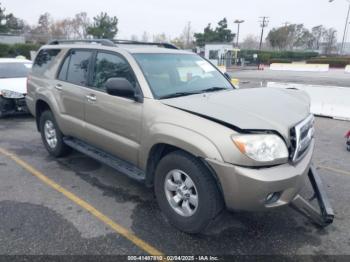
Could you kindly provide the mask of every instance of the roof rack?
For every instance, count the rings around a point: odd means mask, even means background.
[[[130,40],[119,40],[111,39],[113,40],[107,39],[80,39],[78,40],[54,40],[49,43],[49,45],[70,44],[87,43],[96,44],[100,44],[104,46],[115,46],[113,47],[120,45],[145,45],[161,47],[169,49],[178,49],[175,45],[168,43],[147,42],[136,41]]]
[[[96,44],[100,44],[104,46],[115,46],[115,45],[111,40],[107,39],[83,39],[81,40],[54,40],[49,43],[49,45],[69,44],[87,43]]]
[[[127,40],[113,39],[112,42],[118,45],[118,44],[125,45],[148,45],[161,47],[171,49],[179,49],[174,45],[169,43],[151,42],[146,42],[130,40]]]

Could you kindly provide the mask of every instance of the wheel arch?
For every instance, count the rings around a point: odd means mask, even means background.
[[[44,111],[48,110],[52,111],[50,106],[49,105],[46,101],[42,99],[38,99],[36,102],[35,109],[35,114],[37,130],[40,132],[40,118],[43,112],[46,112]]]
[[[161,160],[162,158],[171,153],[177,151],[181,151],[186,153],[196,158],[207,168],[209,172],[213,177],[219,190],[222,197],[223,197],[223,191],[222,186],[218,177],[215,171],[207,162],[204,158],[193,154],[190,152],[181,148],[170,144],[164,143],[159,143],[154,145],[153,145],[151,149],[150,148],[149,156],[147,161],[146,174],[146,178],[145,182],[147,187],[152,187],[154,182],[155,172],[156,169],[158,164]]]

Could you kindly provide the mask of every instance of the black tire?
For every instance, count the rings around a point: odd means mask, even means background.
[[[4,111],[3,107],[4,109],[4,102],[2,97],[0,95],[0,119],[4,117],[4,114],[3,109]]]
[[[223,208],[223,199],[213,176],[205,165],[199,160],[193,156],[183,151],[177,151],[169,154],[162,158],[156,169],[154,185],[156,198],[161,209],[171,224],[180,230],[186,233],[195,234],[202,232],[215,218]],[[183,171],[192,179],[197,191],[198,197],[198,206],[193,215],[186,217],[177,213],[170,204],[166,196],[165,183],[169,171],[176,169]]]
[[[41,114],[40,119],[40,131],[42,139],[43,142],[49,154],[55,157],[62,157],[66,155],[70,152],[71,149],[63,142],[63,135],[59,128],[51,111],[46,111]],[[44,127],[47,121],[51,121],[55,130],[56,134],[57,142],[55,146],[53,147],[49,145],[46,139],[45,134]]]

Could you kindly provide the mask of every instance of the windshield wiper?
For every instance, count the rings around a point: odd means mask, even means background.
[[[223,90],[227,90],[230,88],[222,87],[212,87],[202,90],[195,91],[189,92],[178,92],[171,94],[165,95],[158,98],[161,99],[165,99],[178,97],[192,95],[196,94],[200,94],[210,92],[214,92]]]
[[[178,97],[192,95],[196,94],[200,94],[202,92],[200,91],[197,91],[193,92],[178,92],[162,96],[159,97],[159,99],[165,99]]]
[[[210,87],[212,88],[205,89],[200,91],[200,93],[213,92],[224,90],[228,90],[230,88],[224,87]]]

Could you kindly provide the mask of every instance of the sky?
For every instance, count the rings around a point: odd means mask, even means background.
[[[229,28],[236,33],[237,27],[232,23],[236,19],[242,19],[246,21],[241,25],[240,39],[244,39],[248,35],[252,34],[256,36],[260,36],[259,17],[268,16],[270,21],[267,31],[274,27],[278,27],[287,22],[292,23],[302,23],[309,28],[322,24],[327,27],[334,27],[338,32],[338,39],[342,39],[348,5],[347,0],[335,0],[332,4],[327,0],[186,0],[94,0],[0,0],[3,6],[9,12],[31,24],[35,24],[40,14],[49,12],[55,20],[71,17],[80,12],[87,12],[89,17],[93,17],[102,11],[119,18],[119,32],[117,38],[126,39],[136,34],[140,39],[145,30],[151,35],[163,33],[173,38],[181,34],[186,24],[190,22],[195,32],[201,32],[208,23],[214,25],[225,16],[228,20]]]

